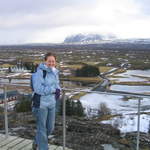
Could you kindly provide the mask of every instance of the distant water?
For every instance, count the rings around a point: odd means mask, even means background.
[[[130,92],[139,93],[150,92],[150,86],[142,86],[144,85],[140,86],[135,86],[121,85],[112,85],[110,88],[111,90],[118,91]]]
[[[142,76],[146,77],[150,77],[150,70],[127,70],[126,72],[117,74],[115,75],[119,76],[117,75],[125,77],[129,77],[133,75]]]
[[[108,78],[111,80],[115,80],[121,82],[146,82],[147,80],[142,78],[133,76],[128,76],[130,77],[123,77],[119,78],[121,77],[117,78]]]
[[[0,94],[4,93],[3,92],[3,89],[0,89]]]
[[[141,76],[150,77],[150,70],[128,70],[126,73],[130,75],[137,75]]]
[[[0,83],[12,83],[17,84],[18,83],[29,84],[30,82],[30,80],[28,79],[10,79],[12,80],[6,79],[0,79]]]

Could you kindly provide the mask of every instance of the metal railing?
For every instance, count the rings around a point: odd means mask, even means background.
[[[136,150],[139,150],[140,132],[140,116],[141,98],[147,97],[145,98],[150,98],[150,95],[144,94],[140,94],[125,92],[116,92],[110,91],[102,92],[98,91],[84,90],[71,89],[63,88],[62,90],[63,110],[63,150],[65,150],[66,144],[66,98],[67,98],[65,94],[66,90],[68,92],[78,92],[95,93],[100,94],[115,95],[130,96],[134,96],[138,97],[138,105],[137,112],[138,116],[137,121],[138,119],[137,130],[137,137]],[[12,86],[24,86],[29,87],[29,85],[25,85],[9,84],[2,84],[4,85],[0,85],[1,89],[2,87],[4,91],[4,110],[5,126],[5,137],[7,138],[9,136],[8,127],[8,110],[7,93],[7,87]]]

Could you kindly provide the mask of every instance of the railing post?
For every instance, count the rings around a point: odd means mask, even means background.
[[[5,137],[8,138],[8,113],[7,112],[8,108],[7,97],[7,88],[4,84],[4,111],[5,125]]]
[[[63,89],[62,93],[63,91],[63,99],[62,97],[63,103],[63,150],[65,150],[66,144],[66,99],[65,92]]]
[[[137,146],[136,150],[139,150],[139,146],[140,134],[140,108],[141,102],[141,98],[139,96],[138,101],[138,117],[137,130]]]

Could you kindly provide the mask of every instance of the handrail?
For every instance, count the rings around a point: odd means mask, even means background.
[[[103,92],[99,91],[92,91],[92,89],[80,90],[82,89],[74,89],[62,88],[62,90],[67,91],[81,92],[92,93],[103,94],[112,95],[116,95],[129,96],[144,97],[150,97],[150,94],[135,93],[121,91],[117,91],[107,90]],[[3,88],[6,86],[6,87],[9,86],[17,86],[20,87],[18,86],[23,87],[30,87],[30,85],[28,84],[22,84],[24,85],[20,84],[6,83],[5,84],[1,84],[0,87]]]

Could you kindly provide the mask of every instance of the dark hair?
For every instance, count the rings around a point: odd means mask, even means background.
[[[45,62],[49,56],[53,56],[55,59],[56,61],[56,55],[50,52],[48,53],[46,53],[44,58]]]

